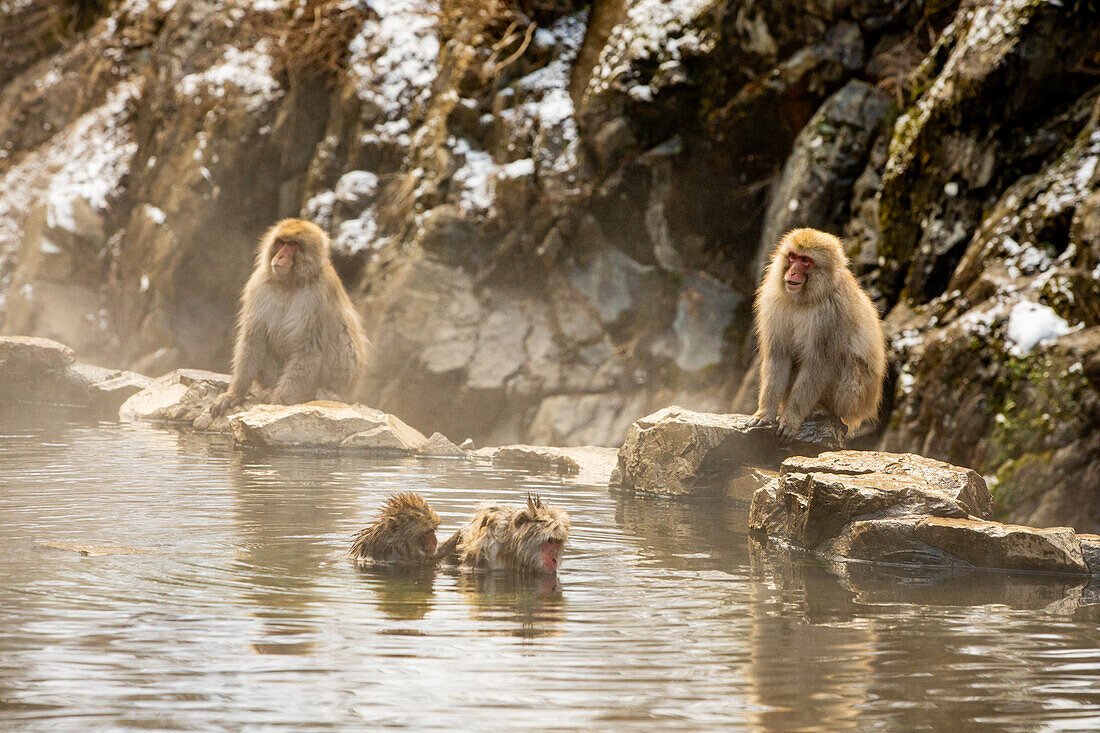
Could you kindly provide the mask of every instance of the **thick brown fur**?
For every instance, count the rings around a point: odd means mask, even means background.
[[[560,565],[561,553],[569,533],[569,517],[564,510],[543,503],[539,497],[529,495],[524,506],[506,506],[492,505],[480,507],[468,524],[461,528],[439,548],[436,557],[443,561],[465,567],[538,573],[555,573]]]
[[[434,555],[437,549],[435,532],[440,522],[438,515],[422,497],[414,493],[404,493],[390,497],[370,525],[357,534],[348,554],[361,566],[392,563],[397,564],[435,564]]]
[[[851,272],[839,238],[823,232],[806,228],[793,230],[780,239],[755,299],[756,331],[761,354],[758,406],[752,425],[778,421],[777,432],[786,439],[794,436],[806,417],[820,410],[839,417],[851,430],[876,414],[881,396],[886,363],[884,338],[877,310]],[[791,255],[812,257],[813,265],[792,277]],[[800,286],[789,281],[806,278]]]
[[[227,392],[213,406],[214,415],[243,402],[255,383],[261,388],[260,399],[271,403],[292,404],[318,399],[352,399],[366,361],[368,345],[362,322],[330,261],[329,238],[317,225],[302,220],[286,218],[270,228],[261,240],[253,272],[243,291],[233,359],[233,375]]]

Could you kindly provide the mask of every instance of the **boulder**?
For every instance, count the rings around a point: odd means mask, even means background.
[[[755,493],[749,516],[749,533],[801,547],[829,560],[855,560],[895,564],[978,567],[1025,571],[1088,574],[1100,569],[1100,536],[1078,536],[1067,527],[1039,529],[990,521],[974,516],[975,511],[988,514],[991,504],[984,480],[971,470],[912,455],[839,450],[812,458],[797,457],[784,461],[778,478]]]
[[[418,451],[419,456],[433,458],[464,458],[468,457],[468,452],[451,441],[441,433],[435,431],[427,440]]]
[[[844,425],[834,418],[814,419],[806,421],[794,442],[782,445],[776,440],[773,428],[766,426],[748,427],[749,415],[702,413],[672,405],[637,421],[630,428],[618,455],[617,466],[611,478],[611,485],[628,491],[669,496],[682,496],[720,492],[730,482],[741,478],[750,467],[775,467],[785,458],[797,453],[817,453],[842,447]]]
[[[959,565],[1012,570],[1087,574],[1093,572],[1083,557],[1081,544],[1071,528],[1034,528],[975,519],[952,517],[924,517],[913,516],[899,519],[877,519],[854,522],[829,548],[831,554],[856,559],[882,562]]]
[[[811,457],[796,456],[785,460],[781,467],[782,473],[824,473],[857,476],[867,474],[882,474],[911,477],[949,496],[970,514],[982,518],[988,518],[992,510],[992,498],[983,478],[974,470],[912,454],[898,454],[870,451],[830,451]]]
[[[271,447],[325,447],[408,454],[416,453],[428,442],[426,436],[394,416],[363,405],[324,401],[315,401],[296,405],[258,405],[229,416],[229,423],[236,442]]]
[[[145,420],[178,423],[193,423],[204,413],[208,415],[210,403],[228,387],[230,375],[194,369],[179,369],[154,380],[146,387],[126,400],[119,409],[119,419],[125,421]]]
[[[0,342],[0,396],[15,401],[83,405],[100,412],[114,413],[127,398],[147,386],[151,381],[148,377],[132,372],[95,366],[76,362],[73,350],[57,341],[34,337],[1,337]]]

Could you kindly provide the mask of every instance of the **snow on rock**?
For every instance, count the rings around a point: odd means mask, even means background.
[[[714,35],[694,27],[693,23],[703,14],[718,4],[715,0],[639,0],[630,7],[623,21],[613,29],[593,70],[587,93],[599,94],[618,82],[627,80],[631,73],[631,66],[634,61],[645,59],[654,65],[678,63],[685,55],[703,53],[711,49],[715,41]]]
[[[38,203],[45,202],[53,226],[64,228],[69,225],[76,227],[76,219],[83,212],[103,213],[129,171],[130,162],[138,147],[128,122],[132,104],[139,94],[139,82],[124,82],[115,87],[101,106],[88,112],[54,137],[49,143],[27,157],[0,177],[0,251],[15,247],[22,239],[24,218]]]
[[[1028,301],[1022,301],[1015,304],[1009,313],[1006,329],[1006,335],[1010,353],[1019,357],[1025,356],[1039,343],[1068,333],[1073,330],[1066,321],[1048,306]]]
[[[280,85],[272,74],[273,60],[270,54],[270,41],[264,37],[250,49],[244,50],[229,45],[225,50],[222,61],[203,71],[187,75],[179,82],[179,89],[182,96],[196,98],[206,95],[221,99],[227,96],[227,88],[232,87],[236,92],[234,96],[244,100],[249,111],[257,111],[265,107],[279,95]]]
[[[438,4],[429,0],[369,0],[368,5],[379,17],[366,20],[350,44],[349,75],[360,98],[377,110],[380,118],[372,134],[382,140],[406,145],[410,144],[407,115],[414,106],[426,104],[438,71],[437,62],[440,46],[436,31],[439,14]]]

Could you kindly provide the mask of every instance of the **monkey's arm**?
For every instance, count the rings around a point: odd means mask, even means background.
[[[458,555],[457,551],[458,545],[460,539],[461,531],[456,531],[451,537],[439,546],[432,560],[439,562],[444,562],[450,564],[458,564]]]
[[[211,414],[218,416],[243,402],[246,398],[253,382],[259,373],[262,364],[267,357],[267,339],[257,324],[255,317],[251,317],[248,311],[243,311],[240,324],[241,332],[234,347],[233,374],[226,392],[217,398],[211,406]]]
[[[781,402],[787,388],[793,366],[793,360],[789,355],[769,349],[762,353],[761,362],[760,388],[758,398],[758,409],[753,415],[749,423],[750,427],[772,422],[776,420]]]
[[[796,435],[806,416],[817,407],[827,384],[835,376],[825,361],[818,357],[801,364],[778,424],[777,433],[781,439],[791,439]]]

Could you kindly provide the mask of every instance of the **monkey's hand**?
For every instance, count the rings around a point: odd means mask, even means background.
[[[766,410],[759,410],[753,414],[747,424],[748,427],[756,427],[773,423],[775,420],[775,415],[769,415]]]
[[[214,417],[220,417],[233,408],[241,404],[245,400],[227,391],[214,400],[210,407],[210,414]]]
[[[776,429],[776,434],[781,441],[791,441],[795,439],[803,422],[803,418],[791,417],[785,414],[779,419]]]

